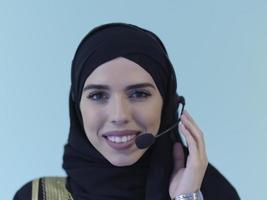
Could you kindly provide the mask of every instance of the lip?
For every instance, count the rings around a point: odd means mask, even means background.
[[[135,141],[136,137],[139,133],[141,133],[140,131],[128,130],[125,130],[121,131],[113,131],[107,132],[103,134],[103,137],[107,143],[110,147],[116,150],[124,150],[129,148],[133,145],[135,145]],[[107,136],[125,136],[128,135],[136,135],[131,140],[123,143],[116,143],[111,141],[107,139]]]
[[[104,137],[109,136],[121,136],[132,135],[136,135],[140,133],[142,131],[130,130],[122,130],[120,131],[110,131],[103,134]]]

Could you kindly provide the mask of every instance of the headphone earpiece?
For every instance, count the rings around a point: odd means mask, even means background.
[[[181,105],[185,106],[185,98],[182,96],[177,96],[177,103],[179,104],[183,104]]]
[[[179,109],[180,103],[182,106],[181,111],[179,117],[181,117],[181,116],[183,113],[185,105],[185,98],[182,96],[177,95],[177,100],[176,98],[177,106],[178,111]],[[180,120],[180,118],[178,119]]]
[[[182,106],[185,106],[185,98],[182,96],[177,95],[177,100],[176,101],[179,107],[179,104],[182,104]]]

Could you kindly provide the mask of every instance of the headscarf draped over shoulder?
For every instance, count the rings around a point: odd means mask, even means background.
[[[105,159],[93,146],[86,137],[79,107],[83,86],[88,76],[100,65],[108,61],[118,57],[124,57],[135,62],[143,68],[152,76],[163,99],[163,107],[159,132],[166,129],[177,121],[177,107],[178,107],[176,90],[177,86],[175,73],[165,48],[160,39],[152,32],[131,24],[121,23],[109,23],[97,27],[93,29],[86,35],[77,48],[72,64],[71,77],[71,87],[69,99],[70,119],[70,128],[68,142],[65,146],[63,161],[63,167],[68,175],[67,186],[75,200],[109,200],[114,199],[143,200],[165,200],[170,199],[168,190],[169,188],[169,180],[173,165],[172,156],[173,138],[179,139],[178,133],[176,129],[171,131],[171,134],[167,134],[160,137],[155,142],[136,163],[130,166],[120,167],[114,166]]]

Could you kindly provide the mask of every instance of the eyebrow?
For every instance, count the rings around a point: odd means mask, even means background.
[[[126,87],[126,90],[130,90],[140,88],[146,87],[150,87],[154,89],[156,89],[154,85],[150,83],[140,83],[136,84],[130,85]],[[89,90],[92,89],[97,89],[108,90],[111,88],[107,85],[95,84],[91,84],[87,85],[86,87],[84,87],[83,91]]]

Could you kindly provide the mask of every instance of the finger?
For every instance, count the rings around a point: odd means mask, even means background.
[[[184,114],[181,116],[181,120],[187,130],[189,130],[189,131],[193,137],[196,141],[197,144],[201,151],[205,150],[204,137],[202,131],[189,119],[188,115]]]
[[[196,140],[197,142],[200,153],[201,159],[205,161],[206,160],[207,160],[206,148],[205,145],[204,136],[202,132],[198,127],[191,116],[190,116],[188,112],[187,111],[184,113],[183,120],[181,117],[182,122],[186,123],[185,124],[185,127],[189,129],[190,132]]]
[[[182,143],[176,142],[173,146],[173,150],[174,166],[174,170],[176,171],[180,170],[180,169],[185,167],[185,158],[183,148],[181,144]]]
[[[185,138],[189,152],[189,154],[193,156],[194,157],[199,154],[197,145],[195,140],[188,130],[186,128],[181,122],[179,125],[179,130]]]
[[[183,114],[195,128],[201,132],[201,129],[200,129],[195,121],[191,115],[189,114],[187,110],[186,109],[183,113]]]
[[[186,138],[188,144],[189,156],[187,160],[186,167],[189,166],[201,167],[206,168],[208,163],[207,155],[205,151],[201,151],[197,146],[197,144],[195,140],[188,130],[182,125],[184,124],[180,124],[179,127],[179,128],[181,132],[185,137],[185,140]],[[190,165],[190,163],[194,163],[194,165]]]
[[[185,114],[193,124],[195,124],[196,127],[198,127],[197,124],[193,118],[189,113],[187,110],[184,110],[183,114]]]

